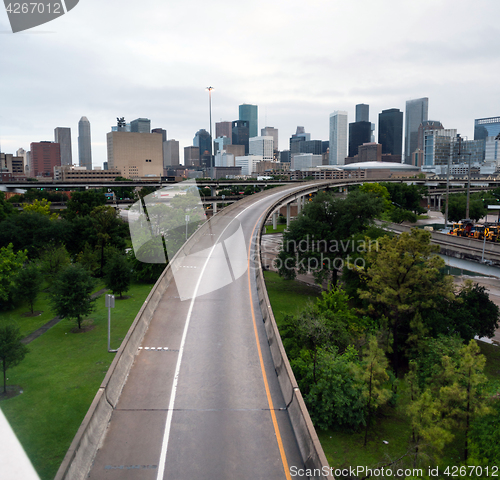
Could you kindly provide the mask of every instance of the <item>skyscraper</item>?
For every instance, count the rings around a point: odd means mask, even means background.
[[[243,104],[239,106],[239,120],[244,120],[248,122],[249,134],[249,139],[258,135],[258,105]]]
[[[411,163],[411,154],[418,148],[418,129],[421,123],[428,120],[428,98],[424,97],[418,99],[406,101],[405,137],[405,163]]]
[[[245,155],[248,155],[249,147],[249,122],[246,120],[238,120],[232,122],[232,145],[244,145],[245,149]]]
[[[171,139],[164,142],[164,168],[174,165],[180,165],[179,152],[179,140]]]
[[[227,137],[229,140],[229,144],[231,144],[232,134],[231,126],[231,122],[227,121],[222,121],[224,122],[217,122],[215,125],[216,133],[215,138],[223,137]]]
[[[355,122],[369,122],[369,105],[365,104],[357,104],[355,108]]]
[[[278,129],[273,127],[266,127],[261,129],[261,136],[272,136],[273,138],[273,148],[274,152],[279,150],[278,139]]]
[[[369,106],[365,104],[358,104],[356,107],[356,121],[349,124],[349,157],[354,157],[358,152],[358,147],[366,143],[371,143],[371,124],[369,121]]]
[[[378,143],[382,145],[382,154],[402,155],[403,120],[403,112],[395,108],[384,110],[379,114],[378,131]]]
[[[72,165],[71,135],[71,129],[67,127],[58,127],[54,129],[55,142],[60,144],[61,165]]]
[[[92,170],[91,140],[90,123],[87,117],[83,116],[80,120],[78,125],[79,131],[78,143],[79,151],[79,166],[84,166],[88,170]]]
[[[47,141],[43,141],[41,142],[34,142],[30,144],[31,157],[30,170],[30,176],[35,177],[49,177],[53,178],[54,174],[54,167],[61,165],[60,145],[58,143]]]
[[[204,129],[200,129],[195,135],[193,142],[193,146],[199,147],[200,163],[202,158],[204,154],[210,155],[211,149],[211,138],[209,133]]]
[[[123,132],[112,132],[107,133],[108,170],[119,170],[124,178],[140,178],[146,176],[156,176],[160,177],[163,173],[163,159],[162,136],[155,133]]]
[[[151,133],[150,125],[151,123],[150,119],[144,118],[139,118],[130,122],[131,129],[130,132],[145,133]]]
[[[273,161],[273,138],[270,136],[260,136],[249,139],[249,154],[262,156],[264,161]]]
[[[488,137],[496,137],[500,132],[500,117],[488,117],[490,118],[475,119],[474,130],[474,140],[484,140]]]
[[[348,116],[346,111],[336,111],[330,115],[329,142],[329,165],[344,165],[347,154],[347,140]]]

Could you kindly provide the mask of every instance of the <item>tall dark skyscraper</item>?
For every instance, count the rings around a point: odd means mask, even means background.
[[[382,154],[402,155],[403,122],[403,112],[395,108],[384,110],[379,114],[378,133],[378,143],[382,145]]]
[[[72,165],[72,161],[71,130],[69,127],[57,127],[54,131],[55,143],[59,143],[60,145],[61,165]]]
[[[248,121],[249,134],[249,138],[258,136],[258,105],[243,104],[239,106],[239,120],[243,120]]]
[[[232,122],[232,145],[245,145],[245,155],[248,155],[249,149],[249,122],[245,120],[237,120]]]
[[[349,140],[348,145],[349,149],[348,151],[349,157],[354,157],[358,152],[358,147],[366,143],[371,142],[371,123],[368,121],[357,121],[349,124]]]
[[[90,123],[87,117],[83,116],[80,120],[78,125],[79,131],[78,143],[79,151],[79,166],[84,166],[88,170],[92,170],[91,140]]]
[[[424,97],[413,100],[406,101],[405,135],[405,163],[411,163],[411,154],[418,148],[418,129],[421,123],[428,120],[428,97]]]
[[[209,133],[204,129],[200,129],[195,135],[193,140],[193,144],[195,147],[199,147],[200,162],[206,151],[209,156],[211,149],[210,151],[211,138]]]

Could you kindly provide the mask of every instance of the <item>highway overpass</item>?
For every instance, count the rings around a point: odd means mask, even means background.
[[[307,185],[282,187],[253,195],[228,207],[208,221],[193,235],[170,263],[153,289],[122,344],[59,470],[56,479],[133,479],[178,480],[196,478],[224,480],[259,478],[268,480],[293,478],[290,472],[300,468],[328,469],[328,465],[316,435],[282,346],[264,285],[260,263],[259,240],[263,221],[282,201],[290,202],[298,195],[325,187],[325,181]]]

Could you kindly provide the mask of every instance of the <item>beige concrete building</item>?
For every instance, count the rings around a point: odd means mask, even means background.
[[[89,170],[85,167],[69,165],[54,166],[54,180],[63,181],[80,181],[84,182],[99,181],[113,181],[117,177],[122,176],[120,170],[104,170],[96,168]]]
[[[155,176],[160,177],[163,173],[163,153],[162,136],[155,133],[123,132],[116,131],[107,133],[108,167],[109,170],[120,170],[123,177],[128,178],[135,178]]]

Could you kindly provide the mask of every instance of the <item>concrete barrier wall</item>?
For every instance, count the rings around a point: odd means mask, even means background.
[[[305,467],[319,474],[309,478],[319,479],[324,478],[334,478],[330,473],[330,468],[311,420],[282,343],[279,332],[270,303],[264,279],[260,257],[260,243],[263,225],[272,212],[281,204],[310,191],[305,188],[303,191],[286,196],[267,209],[260,226],[257,241],[257,252],[255,265],[258,297],[273,360],[281,389],[288,406],[288,411],[291,422]]]

